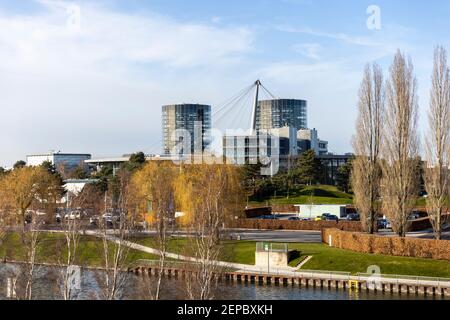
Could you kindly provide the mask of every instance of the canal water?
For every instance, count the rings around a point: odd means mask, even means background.
[[[399,295],[378,293],[352,292],[335,289],[319,289],[290,286],[226,283],[221,283],[220,288],[215,295],[215,299],[222,300],[384,300],[399,299],[403,300],[420,299],[431,299],[433,298],[413,295]],[[61,287],[59,279],[60,269],[40,266],[37,270],[33,286],[33,299],[48,300],[61,299]],[[76,299],[83,300],[104,299],[103,283],[106,275],[103,271],[82,269],[80,274],[79,281],[76,287]],[[131,300],[146,300],[151,298],[150,291],[153,279],[148,277],[131,274],[124,274],[126,281],[124,288],[120,293],[120,299]],[[9,284],[15,275],[25,272],[21,266],[14,264],[0,264],[0,300],[11,298],[11,292]],[[162,299],[181,300],[186,299],[183,279],[165,278],[161,293]]]

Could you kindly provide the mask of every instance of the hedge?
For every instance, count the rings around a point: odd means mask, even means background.
[[[428,258],[442,260],[450,260],[450,240],[444,240],[423,239],[415,238],[406,238],[386,236],[381,236],[366,234],[355,232],[348,232],[333,228],[331,229],[327,228],[322,230],[322,241],[328,244],[331,236],[331,245],[334,247],[364,253],[422,258]]]
[[[336,228],[341,230],[352,231],[362,231],[360,222],[352,221],[301,221],[277,220],[249,219],[239,219],[232,221],[229,225],[230,228],[250,229],[269,230],[301,230],[320,231],[326,228]]]

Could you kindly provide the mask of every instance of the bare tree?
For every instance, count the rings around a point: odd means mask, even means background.
[[[23,230],[21,233],[21,238],[26,254],[26,259],[23,270],[19,273],[14,281],[14,286],[20,287],[23,290],[18,290],[17,297],[19,299],[28,300],[32,300],[33,296],[33,286],[35,278],[35,274],[37,267],[37,256],[40,237],[40,233],[39,229],[42,224],[40,217],[35,214],[30,214],[30,220],[26,224],[22,226]]]
[[[417,161],[418,157],[417,114],[418,105],[417,98],[417,83],[414,73],[412,62],[407,60],[402,53],[398,51],[390,68],[390,76],[386,84],[387,104],[383,135],[383,156],[382,167],[383,173],[382,186],[383,210],[390,220],[394,231],[400,236],[405,237],[408,217],[416,202],[419,182]]]
[[[434,68],[432,78],[432,85],[431,92],[430,107],[428,115],[429,129],[426,139],[425,153],[426,159],[426,166],[424,169],[424,175],[425,187],[428,195],[427,200],[427,209],[434,231],[436,239],[441,239],[442,225],[442,214],[444,213],[446,202],[449,198],[450,142],[450,73],[447,61],[447,52],[441,45],[435,49],[434,56]]]
[[[189,247],[195,259],[194,270],[186,279],[187,294],[190,299],[208,300],[214,297],[218,282],[218,276],[224,268],[218,263],[222,253],[221,234],[226,223],[237,215],[244,202],[241,198],[244,194],[241,189],[236,167],[221,165],[204,165],[192,165],[185,168],[176,185],[176,195],[178,204],[185,214],[183,221],[192,235],[190,239]]]
[[[385,104],[383,77],[381,67],[375,63],[372,67],[367,64],[364,74],[364,76],[359,93],[358,114],[356,126],[356,134],[353,141],[353,146],[356,157],[352,164],[351,182],[354,194],[354,202],[360,214],[364,230],[371,234],[374,232],[376,219],[379,209],[379,205],[378,201],[380,194],[381,171],[380,164],[380,152],[382,140],[382,129]]]
[[[60,271],[59,279],[63,300],[71,300],[75,298],[76,287],[74,281],[78,280],[76,278],[78,265],[76,267],[77,256],[81,235],[81,223],[77,218],[68,217],[67,219],[63,219],[63,230],[65,241],[65,250],[62,251],[59,259]]]
[[[105,202],[105,211],[108,215],[99,219],[102,243],[102,252],[104,260],[105,273],[104,290],[104,297],[108,300],[112,300],[120,298],[127,280],[126,265],[129,252],[128,239],[134,224],[133,220],[133,216],[128,214],[129,186],[130,174],[125,170],[120,170],[117,174],[117,178],[114,182],[115,186],[110,185],[110,190],[114,190],[113,203],[108,213]]]

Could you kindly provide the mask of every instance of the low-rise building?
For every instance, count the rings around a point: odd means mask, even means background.
[[[52,152],[48,152],[50,153],[27,155],[27,166],[38,166],[42,164],[47,161],[51,163],[59,170],[73,170],[79,167],[85,167],[85,161],[91,159],[91,154],[70,153]]]

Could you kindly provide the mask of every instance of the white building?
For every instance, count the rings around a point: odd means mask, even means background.
[[[91,159],[91,155],[89,154],[62,153],[58,152],[49,152],[51,153],[43,154],[27,155],[27,166],[38,166],[47,161],[51,162],[56,168],[63,167],[68,170],[72,170],[78,167],[85,167],[85,160]]]
[[[299,211],[298,213],[300,218],[313,219],[327,213],[327,214],[331,214],[336,216],[339,218],[345,218],[347,215],[346,211],[347,205],[323,205],[307,204],[302,205],[295,205]]]

